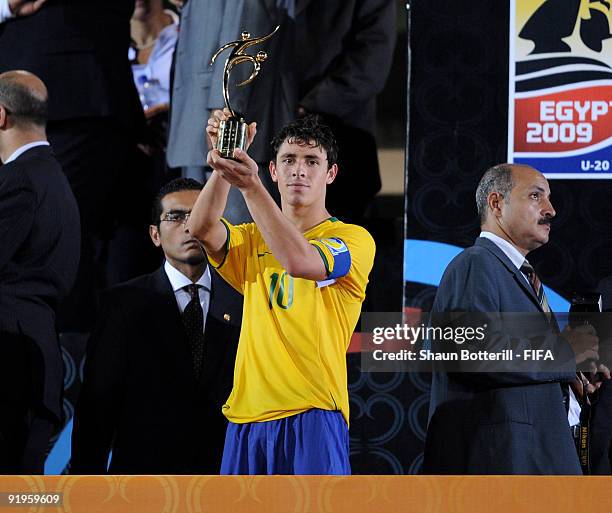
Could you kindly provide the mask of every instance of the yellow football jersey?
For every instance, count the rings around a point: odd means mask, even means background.
[[[375,253],[375,241],[364,228],[330,218],[303,233],[306,239],[318,249],[328,272],[328,279],[321,282],[291,277],[272,254],[254,222],[235,226],[223,220],[228,232],[226,252],[223,261],[215,262],[209,255],[209,261],[227,282],[244,295],[243,320],[235,366],[233,389],[222,411],[231,422],[242,423],[275,420],[298,414],[310,409],[341,410],[348,425],[349,407],[347,385],[346,352],[359,315]]]

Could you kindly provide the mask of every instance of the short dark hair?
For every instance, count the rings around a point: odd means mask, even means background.
[[[0,78],[0,103],[5,107],[17,126],[32,125],[45,128],[48,116],[48,103],[47,98],[40,98],[35,95],[32,90],[12,77],[5,76]]]
[[[337,162],[338,154],[338,149],[336,141],[332,131],[328,126],[321,122],[319,115],[308,115],[292,122],[283,128],[274,138],[271,143],[274,161],[282,144],[286,141],[291,142],[295,142],[301,145],[310,145],[314,147],[318,147],[326,151],[328,164],[328,169]]]
[[[155,198],[153,203],[152,210],[151,224],[159,226],[161,219],[161,215],[163,211],[162,201],[165,196],[169,194],[186,190],[194,190],[199,191],[203,189],[203,184],[194,179],[188,178],[177,178],[162,186]]]
[[[476,190],[476,203],[481,225],[486,221],[487,213],[487,198],[491,192],[497,192],[505,198],[508,198],[514,185],[512,178],[512,164],[498,164],[486,170],[479,183]]]

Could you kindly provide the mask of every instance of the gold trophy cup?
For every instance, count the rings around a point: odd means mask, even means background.
[[[247,62],[252,64],[253,70],[249,78],[237,84],[237,87],[242,87],[252,82],[256,77],[261,69],[261,65],[267,58],[266,52],[260,51],[255,56],[245,53],[248,48],[261,43],[269,39],[278,31],[280,26],[278,26],[269,34],[259,38],[253,37],[247,32],[242,32],[241,39],[224,44],[214,54],[211,59],[211,66],[220,54],[228,48],[234,48],[225,62],[223,84],[223,94],[226,108],[230,111],[231,115],[228,119],[220,123],[216,148],[224,158],[233,159],[234,149],[239,148],[246,151],[248,126],[243,116],[232,108],[230,104],[229,85],[229,79],[231,71],[236,65]]]

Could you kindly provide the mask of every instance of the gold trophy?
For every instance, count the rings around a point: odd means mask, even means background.
[[[245,53],[248,48],[261,43],[269,39],[278,31],[280,26],[278,26],[269,34],[259,38],[253,37],[247,32],[242,32],[241,39],[227,43],[218,49],[211,58],[211,66],[218,56],[227,49],[233,47],[232,51],[226,61],[224,66],[223,93],[226,108],[230,111],[231,115],[228,119],[220,123],[216,148],[224,158],[233,159],[234,149],[239,148],[245,151],[247,142],[247,123],[241,114],[231,108],[229,94],[229,79],[231,71],[236,65],[247,62],[253,64],[253,70],[249,78],[237,84],[237,87],[242,87],[252,82],[259,73],[262,64],[267,58],[266,52],[260,51],[255,56]]]

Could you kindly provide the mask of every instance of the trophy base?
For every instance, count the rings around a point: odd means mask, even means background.
[[[235,160],[233,157],[235,148],[238,148],[242,150],[246,150],[247,138],[247,124],[243,118],[231,117],[226,120],[220,122],[218,134],[218,139],[216,148],[220,153],[223,158]]]

